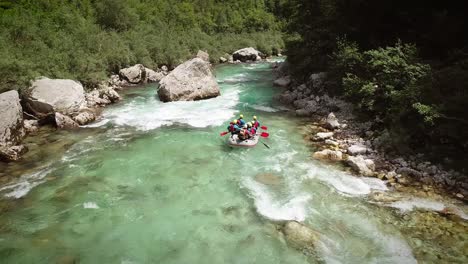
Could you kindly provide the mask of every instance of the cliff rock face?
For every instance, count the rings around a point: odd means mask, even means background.
[[[209,62],[206,61],[200,58],[194,58],[180,65],[160,81],[160,85],[157,92],[160,100],[164,102],[177,101],[189,101],[205,99],[220,96],[220,90],[215,78],[211,70]]]

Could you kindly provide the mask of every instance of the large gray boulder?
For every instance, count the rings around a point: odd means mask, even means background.
[[[163,78],[164,78],[165,74],[164,72],[160,71],[157,72],[151,69],[147,68],[145,68],[147,80],[147,82],[151,83],[158,82]]]
[[[145,82],[146,82],[146,68],[141,64],[136,64],[136,65],[126,68],[122,69],[119,71],[119,75],[121,79],[126,81],[130,84],[139,84]]]
[[[19,95],[17,91],[9,91],[0,94],[0,144],[4,144],[8,143],[13,145],[20,142],[24,135],[23,128],[23,115]]]
[[[245,48],[235,51],[232,56],[234,61],[238,60],[242,62],[251,61],[255,61],[261,59],[260,56],[261,53],[252,47],[247,47],[249,48]]]
[[[43,77],[34,81],[24,94],[25,104],[28,110],[32,112],[36,116],[42,119],[52,115],[57,112],[67,115],[73,115],[86,105],[85,95],[83,87],[80,83],[72,80],[62,79],[51,79]]]
[[[160,85],[157,92],[160,100],[164,102],[177,101],[191,101],[212,98],[220,95],[220,90],[215,78],[211,70],[209,62],[199,58],[194,58],[180,65],[160,81]]]

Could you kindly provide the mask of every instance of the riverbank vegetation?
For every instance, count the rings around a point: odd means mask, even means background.
[[[319,0],[303,1],[293,0],[284,6],[292,14],[288,29],[291,37],[287,44],[287,53],[296,79],[305,81],[312,72],[328,72],[328,84],[326,92],[332,95],[342,96],[354,103],[367,120],[373,120],[374,128],[387,135],[389,146],[396,146],[399,151],[420,151],[438,158],[444,157],[447,162],[458,160],[462,167],[466,168],[468,145],[468,110],[466,106],[468,99],[468,24],[463,1],[440,2],[436,3],[419,0],[409,2],[390,0],[381,1],[363,0],[356,1],[336,0]]]
[[[67,78],[81,81],[86,87],[91,87],[108,76],[121,68],[138,63],[153,68],[164,65],[172,67],[193,55],[199,49],[208,51],[213,62],[226,53],[230,53],[237,49],[252,46],[269,55],[283,48],[282,36],[280,32],[282,25],[269,10],[274,6],[263,1],[239,0],[224,1],[206,0],[187,0],[183,1],[167,0],[152,1],[146,0],[17,0],[2,0],[0,4],[0,74],[2,78],[0,85],[0,92],[11,89],[18,89],[27,85],[31,79],[42,75],[52,78]]]

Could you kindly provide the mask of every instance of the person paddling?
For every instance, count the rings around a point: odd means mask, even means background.
[[[256,130],[257,128],[258,130],[258,128],[260,125],[259,121],[258,121],[256,116],[253,116],[253,122],[252,120],[253,126]]]
[[[242,127],[246,124],[243,118],[244,117],[241,113],[238,120],[238,124],[241,128]]]
[[[250,134],[252,137],[256,135],[256,129],[253,125],[252,122],[249,122],[248,125],[248,130]]]

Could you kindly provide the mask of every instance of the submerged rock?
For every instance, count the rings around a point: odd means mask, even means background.
[[[242,62],[251,61],[255,61],[261,59],[260,56],[261,53],[252,47],[247,47],[249,48],[245,48],[235,51],[232,56],[233,56],[233,60],[236,61],[238,60]]]
[[[260,173],[255,176],[255,180],[261,183],[268,185],[279,185],[282,181],[281,177],[278,176],[270,173]]]
[[[285,225],[282,230],[285,236],[288,243],[293,247],[299,250],[305,250],[311,252],[313,252],[317,243],[319,240],[319,233],[304,225],[298,222],[294,221],[288,221]]]
[[[28,110],[38,118],[43,119],[53,115],[57,112],[66,115],[72,115],[77,112],[86,105],[84,89],[80,83],[72,80],[62,79],[51,79],[43,77],[34,81],[24,94],[25,104]]]
[[[38,131],[39,127],[39,122],[36,120],[24,120],[23,125],[24,123],[24,129],[27,134],[32,134]]]
[[[341,161],[343,157],[341,151],[336,151],[328,149],[326,149],[324,150],[315,152],[312,156],[316,159],[324,160],[337,161]]]
[[[96,119],[96,115],[93,113],[89,111],[84,111],[82,112],[73,118],[73,120],[77,122],[80,125],[84,125],[93,121]]]
[[[16,161],[20,159],[22,155],[28,151],[28,148],[23,145],[17,145],[15,146],[0,146],[0,158],[1,160],[12,161]]]
[[[215,78],[211,70],[209,62],[203,60],[199,58],[194,58],[180,65],[160,81],[160,85],[157,92],[160,100],[164,102],[177,101],[191,101],[212,98],[220,95],[220,90]]]

